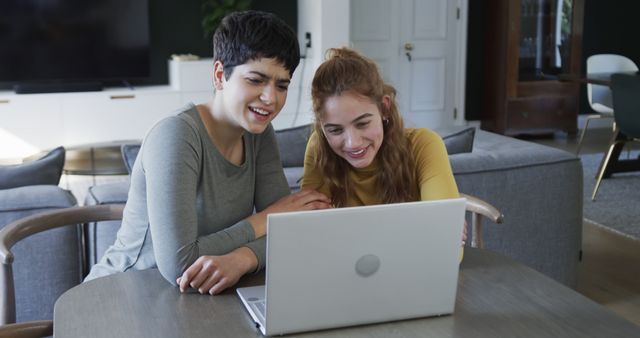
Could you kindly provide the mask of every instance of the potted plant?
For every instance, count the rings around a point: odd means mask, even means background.
[[[202,21],[202,25],[205,37],[211,37],[223,18],[228,14],[235,11],[249,10],[252,0],[203,0],[202,9],[203,7],[204,15]]]

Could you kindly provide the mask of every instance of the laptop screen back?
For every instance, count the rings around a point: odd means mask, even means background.
[[[303,212],[272,214],[268,217],[266,290],[266,334],[279,334],[452,313],[454,308],[465,203],[464,198],[436,201],[393,204]]]

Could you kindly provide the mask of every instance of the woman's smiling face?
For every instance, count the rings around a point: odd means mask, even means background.
[[[384,140],[383,117],[377,105],[368,98],[353,92],[345,92],[340,95],[330,96],[323,105],[323,116],[322,121],[323,131],[330,147],[336,154],[344,159],[352,166],[356,168],[363,168],[369,166],[374,160]]]
[[[258,134],[263,132],[271,121],[276,117],[283,107],[286,100],[290,78],[289,71],[279,62],[275,59],[269,58],[256,59],[235,67],[228,80],[224,77],[221,63],[214,71],[215,80],[220,85],[219,94],[223,95],[226,115],[232,124],[236,125],[251,133]]]

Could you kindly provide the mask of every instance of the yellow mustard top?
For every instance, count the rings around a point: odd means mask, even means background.
[[[411,153],[415,161],[418,178],[420,197],[421,201],[455,198],[459,197],[458,189],[452,171],[444,143],[439,135],[431,130],[422,128],[418,129],[407,128],[404,133],[411,143]],[[349,178],[354,188],[354,194],[347,198],[346,206],[357,206],[382,204],[382,198],[376,186],[376,174],[379,170],[379,164],[375,161],[365,168],[350,168]],[[327,185],[324,184],[321,171],[316,164],[319,137],[314,131],[308,142],[305,154],[303,178],[301,184],[301,189],[315,189],[331,198],[331,194]],[[461,247],[459,260],[462,261],[464,251]]]
[[[411,152],[415,161],[418,178],[421,201],[454,198],[459,198],[459,193],[452,172],[446,149],[441,137],[429,129],[408,129],[404,131],[411,144]],[[356,206],[382,204],[382,198],[376,186],[376,175],[379,170],[379,163],[375,162],[364,168],[350,168],[349,178],[354,188],[354,194],[347,199],[346,206]],[[321,171],[316,164],[319,137],[313,132],[307,145],[304,163],[304,172],[301,185],[301,189],[315,189],[329,197],[331,196],[328,186],[324,185]]]

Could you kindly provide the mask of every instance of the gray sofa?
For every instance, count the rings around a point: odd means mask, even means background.
[[[477,130],[473,139],[473,148],[471,152],[463,152],[450,155],[451,164],[460,191],[481,198],[492,204],[505,214],[504,224],[496,225],[485,221],[484,234],[485,247],[513,258],[571,287],[576,286],[577,265],[580,257],[582,216],[582,170],[580,160],[572,154],[552,148],[483,131]],[[298,189],[308,129],[301,127],[277,132],[286,177],[292,190]],[[114,240],[119,223],[112,222],[91,227],[89,244],[91,251],[90,264],[94,263]],[[126,203],[127,183],[113,183],[91,187],[85,204]],[[448,149],[459,148],[454,140],[445,140]],[[450,135],[453,130],[437,130],[442,135]],[[464,133],[463,137],[468,137],[469,133]]]

